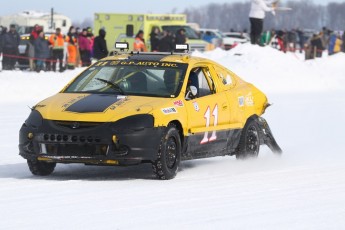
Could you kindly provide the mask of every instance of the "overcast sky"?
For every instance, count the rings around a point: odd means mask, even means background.
[[[122,1],[116,0],[115,1],[109,0],[53,0],[55,1],[47,0],[6,0],[1,2],[0,12],[0,16],[9,15],[26,10],[34,10],[46,12],[50,12],[52,6],[56,12],[63,14],[69,17],[73,20],[77,20],[81,21],[86,18],[93,18],[93,14],[96,12],[137,13],[171,13],[175,7],[179,13],[188,7],[196,7],[212,3],[227,3],[238,2],[242,0],[169,0],[126,0]],[[313,0],[314,3],[321,4],[326,4],[330,2],[345,2],[344,0]]]

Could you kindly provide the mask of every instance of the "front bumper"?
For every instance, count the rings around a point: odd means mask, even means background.
[[[84,123],[78,128],[71,128],[72,122],[61,122],[57,121],[43,120],[42,124],[38,128],[24,123],[20,130],[19,145],[19,154],[26,159],[37,159],[43,161],[62,163],[78,163],[104,165],[132,165],[152,161],[156,159],[161,137],[165,127],[138,127],[134,129],[128,128],[121,124],[120,126],[116,123]]]

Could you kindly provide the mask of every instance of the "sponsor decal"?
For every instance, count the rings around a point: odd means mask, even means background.
[[[197,102],[193,102],[193,104],[195,111],[199,112],[200,110],[200,108]]]
[[[127,98],[127,96],[121,95],[117,96],[118,101],[119,100],[122,100]]]
[[[130,99],[126,96],[119,96],[117,97],[118,101],[114,103],[114,104],[109,107],[110,110],[114,110],[118,107],[123,105],[125,102],[129,100]]]
[[[106,61],[103,61],[105,62],[99,62],[94,65],[96,66],[105,66],[110,62]]]
[[[245,97],[242,96],[238,97],[238,102],[240,107],[243,107],[244,105],[244,98]]]
[[[62,107],[65,109],[71,106],[71,105],[84,98],[88,96],[86,95],[81,95],[83,96],[79,96],[73,99],[72,99],[64,104]]]
[[[97,63],[96,62],[95,66],[104,66],[108,65],[115,66],[119,65],[134,66],[145,66],[162,67],[179,68],[179,63],[172,62],[168,62],[150,61],[101,61]]]
[[[245,97],[245,105],[248,106],[254,106],[254,97],[253,97],[251,92],[246,96]]]
[[[121,62],[119,61],[113,61],[109,64],[112,65],[117,65]]]
[[[182,100],[178,100],[173,102],[175,106],[179,107],[183,107],[184,105]]]
[[[33,109],[40,108],[42,108],[46,106],[46,105],[41,104],[37,104],[37,105],[33,107]]]
[[[164,114],[170,114],[177,113],[177,112],[176,108],[172,107],[168,108],[163,108],[162,111]]]

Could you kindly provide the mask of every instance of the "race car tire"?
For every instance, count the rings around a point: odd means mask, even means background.
[[[175,125],[170,124],[166,129],[162,136],[161,141],[157,155],[157,158],[152,164],[153,171],[158,179],[167,180],[171,179],[175,177],[177,173],[181,159],[181,149],[182,151],[180,135]]]
[[[250,119],[247,123],[242,131],[239,144],[238,146],[238,150],[236,154],[236,158],[239,159],[243,159],[259,157],[258,156],[260,148],[260,137],[259,126],[257,123],[254,119]]]
[[[50,175],[54,170],[56,165],[56,163],[51,163],[35,160],[27,160],[28,165],[30,170],[33,175],[44,176]]]

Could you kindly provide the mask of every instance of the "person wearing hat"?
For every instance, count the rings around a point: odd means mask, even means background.
[[[186,32],[184,28],[179,29],[176,33],[175,44],[186,44],[187,41],[186,36]]]
[[[174,50],[174,38],[170,30],[164,30],[163,33],[163,37],[160,39],[158,47],[160,52],[170,52]]]
[[[94,39],[93,52],[93,57],[98,60],[103,58],[107,57],[109,52],[108,51],[106,42],[105,38],[106,34],[106,32],[104,29],[100,29],[99,32],[99,36],[98,36]]]
[[[2,43],[3,40],[3,36],[5,32],[5,27],[1,26],[0,27],[0,57],[2,54],[3,41]]]
[[[91,44],[91,47],[93,47],[94,43],[95,35],[94,37],[93,31],[91,27],[87,27],[87,36]],[[91,52],[90,54],[92,58],[93,54],[92,49],[91,48]]]
[[[50,44],[52,48],[52,69],[55,73],[56,69],[56,66],[58,60],[59,62],[59,71],[62,72],[65,70],[63,62],[64,52],[64,47],[65,39],[61,32],[61,30],[62,29],[58,28],[56,29],[56,33],[51,35],[49,39]]]
[[[66,37],[68,55],[67,66],[68,69],[75,69],[77,63],[77,59],[78,53],[77,55],[78,47],[76,30],[74,26],[71,26],[68,33]]]
[[[38,31],[38,36],[34,41],[34,45],[33,43],[34,49],[34,53],[36,60],[36,65],[35,70],[38,72],[45,69],[44,66],[45,61],[50,58],[50,54],[49,43],[45,38],[45,35],[43,31],[41,30],[42,31]]]
[[[17,61],[18,52],[18,48],[20,40],[20,37],[16,30],[16,28],[14,24],[10,25],[10,30],[6,33],[4,34],[2,39],[3,45],[2,49],[3,53],[3,62],[2,62],[4,71],[5,70],[13,70],[15,65]]]
[[[91,65],[91,54],[92,44],[91,37],[90,39],[87,35],[87,30],[88,29],[84,28],[78,38],[79,46],[79,50],[83,67],[85,67]]]
[[[135,40],[133,46],[133,51],[146,52],[147,52],[147,49],[145,43],[144,36],[144,32],[141,30],[140,29],[135,38]]]

